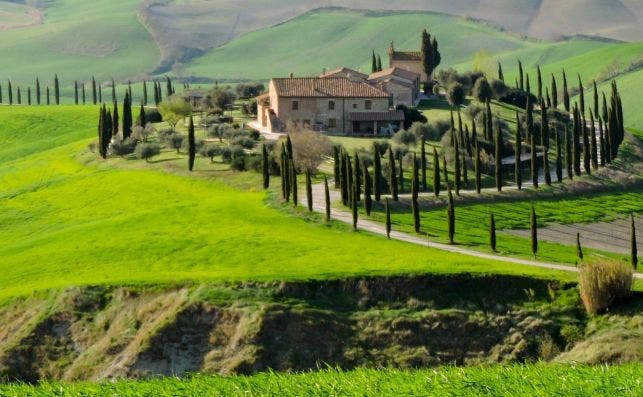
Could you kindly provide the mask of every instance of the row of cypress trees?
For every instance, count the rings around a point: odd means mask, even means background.
[[[27,87],[26,93],[19,86],[14,89],[11,80],[7,80],[5,89],[0,82],[0,104],[5,103],[12,105],[16,104],[21,105],[61,104],[61,91],[59,77],[54,75],[53,90],[48,86],[42,89],[40,80],[37,76],[35,80],[35,88]],[[74,81],[73,85],[74,105],[84,104],[91,103],[95,105],[103,102],[102,84],[97,84],[96,80],[93,76],[87,90],[85,82]],[[163,91],[161,82],[158,80],[153,80],[153,94],[154,102],[157,106],[163,99]],[[165,95],[168,97],[176,93],[172,80],[166,75],[165,90]],[[148,81],[143,79],[142,96],[143,105],[148,105]],[[113,78],[109,84],[112,90],[111,101],[113,102],[117,101],[116,92],[116,84]],[[127,90],[132,99],[132,90],[130,81],[127,82],[128,87]]]

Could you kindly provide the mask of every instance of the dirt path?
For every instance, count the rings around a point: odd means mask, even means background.
[[[433,242],[427,238],[398,231],[393,230],[390,235],[391,239],[397,240],[445,251],[484,259],[488,259],[502,262],[513,263],[555,270],[559,270],[571,272],[578,272],[578,268],[567,265],[515,258],[481,252],[457,246]],[[313,187],[313,210],[321,213],[325,213],[325,197],[323,184],[315,184]],[[358,219],[358,229],[381,235],[386,237],[386,232],[385,225],[380,223],[365,219]],[[331,219],[339,221],[352,225],[352,213],[335,208],[331,208]],[[331,188],[330,192],[331,202],[335,202],[341,200],[339,192]],[[635,278],[639,279],[643,279],[643,274],[639,273],[635,273]],[[300,196],[305,198],[305,191],[301,191]]]

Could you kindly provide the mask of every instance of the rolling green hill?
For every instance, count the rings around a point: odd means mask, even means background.
[[[164,160],[149,167],[140,162],[114,159],[105,165],[85,149],[95,132],[96,107],[31,107],[32,117],[24,117],[24,107],[0,108],[0,134],[5,147],[0,166],[0,198],[2,202],[0,240],[0,299],[32,291],[73,285],[163,283],[183,281],[262,280],[320,278],[358,274],[383,274],[413,272],[491,272],[558,276],[569,280],[571,275],[449,254],[361,233],[350,233],[341,225],[327,226],[288,215],[266,203],[266,193],[256,190],[260,185],[260,175],[252,173],[236,174],[230,171],[214,171],[208,161],[197,160],[197,178],[163,172],[164,164],[171,164],[176,155],[170,150]],[[15,139],[15,131],[29,131],[29,140]],[[230,187],[239,178],[243,179],[243,190]]]

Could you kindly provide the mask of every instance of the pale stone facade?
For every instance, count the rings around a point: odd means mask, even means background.
[[[424,69],[420,51],[396,51],[392,41],[388,50],[389,62],[389,67],[392,68],[396,67],[405,70],[413,72],[419,75],[422,82],[426,82],[429,81]]]
[[[403,105],[410,107],[415,105],[420,93],[420,74],[395,67],[371,74],[368,78],[368,82],[383,89],[392,95],[394,106]]]

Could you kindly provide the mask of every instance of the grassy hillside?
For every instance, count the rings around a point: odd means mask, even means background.
[[[461,18],[429,13],[369,13],[341,10],[324,10],[310,13],[284,24],[245,35],[219,48],[187,65],[185,74],[199,76],[207,75],[223,79],[264,79],[271,76],[282,76],[292,72],[302,76],[320,74],[323,68],[329,69],[344,65],[370,72],[370,58],[372,48],[382,56],[383,64],[387,62],[386,51],[391,40],[395,41],[396,49],[417,50],[419,46],[419,33],[427,27],[438,37],[445,66],[470,60],[473,54],[481,47],[493,52],[516,50],[527,46],[528,42],[510,34]]]
[[[3,59],[0,79],[4,81],[9,78],[20,84],[32,84],[35,76],[50,80],[56,72],[64,81],[88,80],[93,74],[102,79],[113,77],[117,79],[134,76],[153,70],[159,59],[159,50],[149,33],[138,21],[136,15],[137,0],[94,0],[91,7],[87,7],[87,2],[80,0],[57,0],[46,3],[44,23],[18,29],[0,30],[0,51]],[[6,8],[5,2],[0,2],[0,11]]]
[[[0,391],[9,394],[40,394],[109,396],[114,395],[145,394],[161,396],[170,396],[178,394],[201,395],[273,395],[292,396],[309,395],[313,396],[330,395],[360,396],[371,395],[443,395],[476,396],[482,395],[505,396],[527,395],[531,396],[576,395],[611,396],[616,391],[623,396],[637,396],[642,392],[640,383],[636,382],[642,366],[636,364],[620,366],[539,365],[478,367],[462,369],[457,367],[413,371],[361,369],[347,372],[328,369],[319,372],[296,374],[267,373],[249,377],[240,376],[220,377],[197,376],[185,379],[168,378],[160,380],[111,382],[101,384],[85,383],[71,384],[45,383],[37,386],[11,385],[0,387]]]
[[[265,193],[255,190],[260,186],[259,175],[214,171],[207,161],[197,161],[197,178],[170,174],[162,170],[176,156],[168,152],[165,160],[147,167],[144,163],[115,159],[105,165],[85,150],[89,139],[94,136],[96,107],[39,107],[33,109],[34,117],[19,117],[24,110],[18,107],[0,109],[0,136],[14,135],[13,130],[30,132],[31,148],[20,140],[8,139],[0,167],[0,197],[3,207],[0,217],[2,246],[0,250],[0,299],[37,290],[71,285],[161,283],[185,280],[222,280],[322,278],[354,274],[382,274],[406,272],[499,272],[551,275],[557,273],[443,253],[360,233],[348,233],[343,226],[335,225],[331,227],[289,216],[265,203]],[[42,141],[57,137],[58,147],[45,151]],[[233,189],[227,183],[243,183],[244,190]],[[567,280],[574,276],[557,274]],[[38,124],[50,127],[35,129]],[[83,112],[83,117],[70,117]]]

